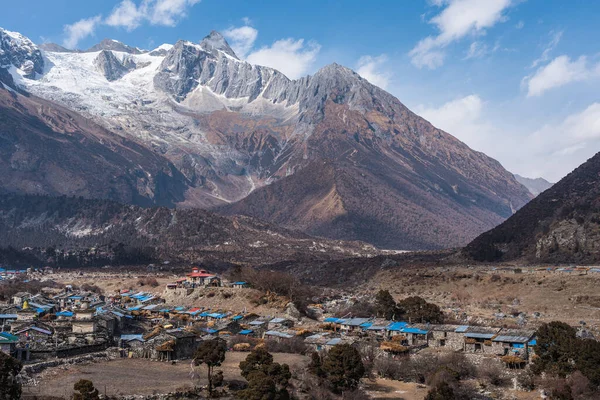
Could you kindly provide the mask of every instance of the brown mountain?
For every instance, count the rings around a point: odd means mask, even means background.
[[[513,216],[497,227],[479,236],[465,248],[465,254],[478,260],[496,261],[524,259],[535,262],[590,263],[600,261],[600,152],[571,173],[535,198]]]
[[[318,72],[312,79],[309,87],[317,92],[325,87],[331,87],[323,92],[317,105],[307,108],[304,118],[315,122],[312,134],[303,142],[287,144],[288,157],[285,166],[295,165],[294,173],[254,191],[242,200],[219,209],[224,213],[250,215],[286,226],[302,229],[308,233],[341,239],[362,240],[387,248],[414,249],[429,249],[463,245],[480,233],[498,224],[526,203],[532,196],[498,162],[470,148],[452,136],[436,128],[409,110],[394,97],[367,82],[355,73],[343,67],[332,65]]]

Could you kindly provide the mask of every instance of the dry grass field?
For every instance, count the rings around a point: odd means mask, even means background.
[[[507,316],[499,322],[508,325],[516,323],[517,319],[511,316],[526,313],[528,322],[532,324],[560,320],[576,326],[584,320],[587,327],[594,330],[600,329],[600,274],[585,275],[574,272],[570,274],[554,272],[524,270],[520,273],[493,270],[489,267],[463,268],[416,268],[382,271],[372,279],[360,290],[369,292],[387,288],[397,299],[415,295],[420,296],[459,316],[465,312],[470,322],[490,323],[495,320],[495,314],[503,313]],[[533,313],[540,313],[537,318]]]
[[[194,369],[198,376],[192,379],[192,369],[189,360],[180,362],[176,364],[140,359],[119,359],[110,361],[64,367],[53,368],[46,370],[37,377],[39,383],[36,387],[24,387],[24,394],[29,395],[39,394],[69,399],[73,392],[73,385],[80,379],[87,379],[92,381],[97,389],[103,394],[114,395],[147,395],[157,393],[167,393],[181,388],[207,384],[206,373],[206,367],[200,366]],[[228,352],[222,368],[226,380],[243,380],[239,371],[239,364],[249,353]],[[287,363],[292,370],[304,368],[309,361],[307,357],[299,355],[274,353],[274,361],[282,363]]]

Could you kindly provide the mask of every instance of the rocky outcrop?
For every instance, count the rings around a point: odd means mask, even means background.
[[[101,72],[108,81],[114,81],[119,79],[131,70],[136,68],[135,62],[131,59],[125,57],[122,61],[117,58],[112,51],[106,50],[102,50],[94,60],[94,64],[98,71]]]
[[[200,86],[209,88],[213,93],[234,99],[245,98],[248,104],[261,95],[268,99],[282,99],[282,92],[286,90],[290,80],[282,74],[270,68],[251,65],[238,59],[220,34],[213,32],[199,44],[179,40],[167,54],[162,63],[159,71],[154,78],[154,83],[157,88],[173,96],[177,101],[182,101],[195,89]]]

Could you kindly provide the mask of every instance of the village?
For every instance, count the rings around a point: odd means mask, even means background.
[[[116,347],[122,357],[155,359],[168,361],[191,358],[198,342],[216,337],[220,337],[242,343],[241,337],[281,342],[301,340],[307,346],[316,351],[326,350],[339,343],[378,343],[382,355],[395,356],[404,353],[414,353],[426,347],[447,349],[467,353],[519,357],[525,364],[531,357],[535,343],[535,329],[515,329],[498,327],[421,323],[349,316],[342,318],[328,316],[327,304],[311,305],[313,314],[319,316],[317,320],[302,317],[296,312],[283,312],[278,315],[259,315],[241,310],[226,310],[168,304],[161,296],[142,291],[123,289],[117,293],[104,295],[88,291],[74,290],[68,285],[58,293],[33,295],[22,292],[13,295],[12,303],[4,306],[0,314],[0,349],[22,361],[33,362],[56,357],[61,358],[89,353]],[[166,285],[165,292],[188,292],[215,287],[228,287],[234,290],[244,291],[249,285],[245,282],[230,282],[201,268],[193,268],[186,276]]]
[[[477,363],[492,359],[509,371],[524,369],[535,358],[536,326],[521,314],[508,324],[505,315],[493,314],[490,325],[474,320],[457,320],[451,309],[446,307],[445,312],[450,317],[435,323],[409,318],[405,320],[344,311],[343,306],[358,300],[339,296],[308,305],[302,313],[287,299],[267,293],[263,296],[278,299],[277,305],[265,308],[251,307],[248,301],[228,302],[229,298],[245,299],[256,291],[249,282],[234,280],[201,267],[194,267],[178,275],[162,276],[160,285],[150,272],[137,280],[148,285],[104,290],[90,284],[49,286],[34,294],[24,291],[15,293],[0,306],[0,350],[22,362],[26,371],[38,371],[49,365],[68,364],[87,355],[107,354],[111,360],[133,363],[137,360],[176,363],[191,359],[202,342],[217,338],[225,340],[232,354],[248,352],[262,344],[276,352],[308,355],[313,352],[325,354],[337,345],[346,344],[362,350],[369,349],[377,360],[400,360],[424,354],[464,354]],[[65,276],[47,269],[12,272],[5,280],[47,279]],[[540,268],[516,272],[511,268],[490,270],[490,274],[540,274]],[[89,276],[92,281],[102,279],[100,274],[70,271],[67,275],[72,281]],[[578,327],[578,337],[593,338],[593,334],[584,324]],[[24,388],[36,386],[39,380],[30,378]],[[556,268],[551,273],[560,274],[564,271]],[[595,274],[591,267],[585,274]],[[575,266],[572,271],[583,272]]]

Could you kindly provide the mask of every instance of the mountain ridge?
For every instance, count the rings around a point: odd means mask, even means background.
[[[433,248],[461,245],[505,219],[532,198],[525,188],[495,160],[473,150],[449,134],[436,128],[412,112],[392,95],[371,84],[352,70],[334,63],[319,69],[314,75],[291,80],[279,71],[239,60],[222,35],[213,31],[198,44],[182,40],[160,52],[136,54],[108,49],[82,53],[44,52],[41,74],[27,75],[20,60],[7,71],[24,90],[75,111],[123,137],[130,137],[173,163],[186,179],[185,198],[177,204],[181,207],[203,207],[255,216],[273,222],[285,220],[288,226],[303,225],[310,232],[343,239],[357,239],[392,248]],[[318,202],[312,212],[328,224],[302,217],[289,208],[302,204],[302,198],[281,201],[271,194],[270,214],[254,210],[252,195],[260,191],[279,190],[271,186],[281,181],[289,186],[290,177],[308,167],[330,162],[338,180],[332,195],[342,207],[329,208],[328,201]],[[387,210],[371,211],[368,203],[374,195],[383,196]],[[349,233],[343,235],[338,214],[343,207]],[[423,225],[432,222],[432,235],[406,224]],[[297,192],[310,183],[296,179]],[[457,217],[453,224],[448,216],[437,220],[431,216],[437,214]],[[364,197],[357,187],[363,187],[371,196]],[[379,232],[382,225],[396,232]],[[453,225],[463,225],[458,231]]]

